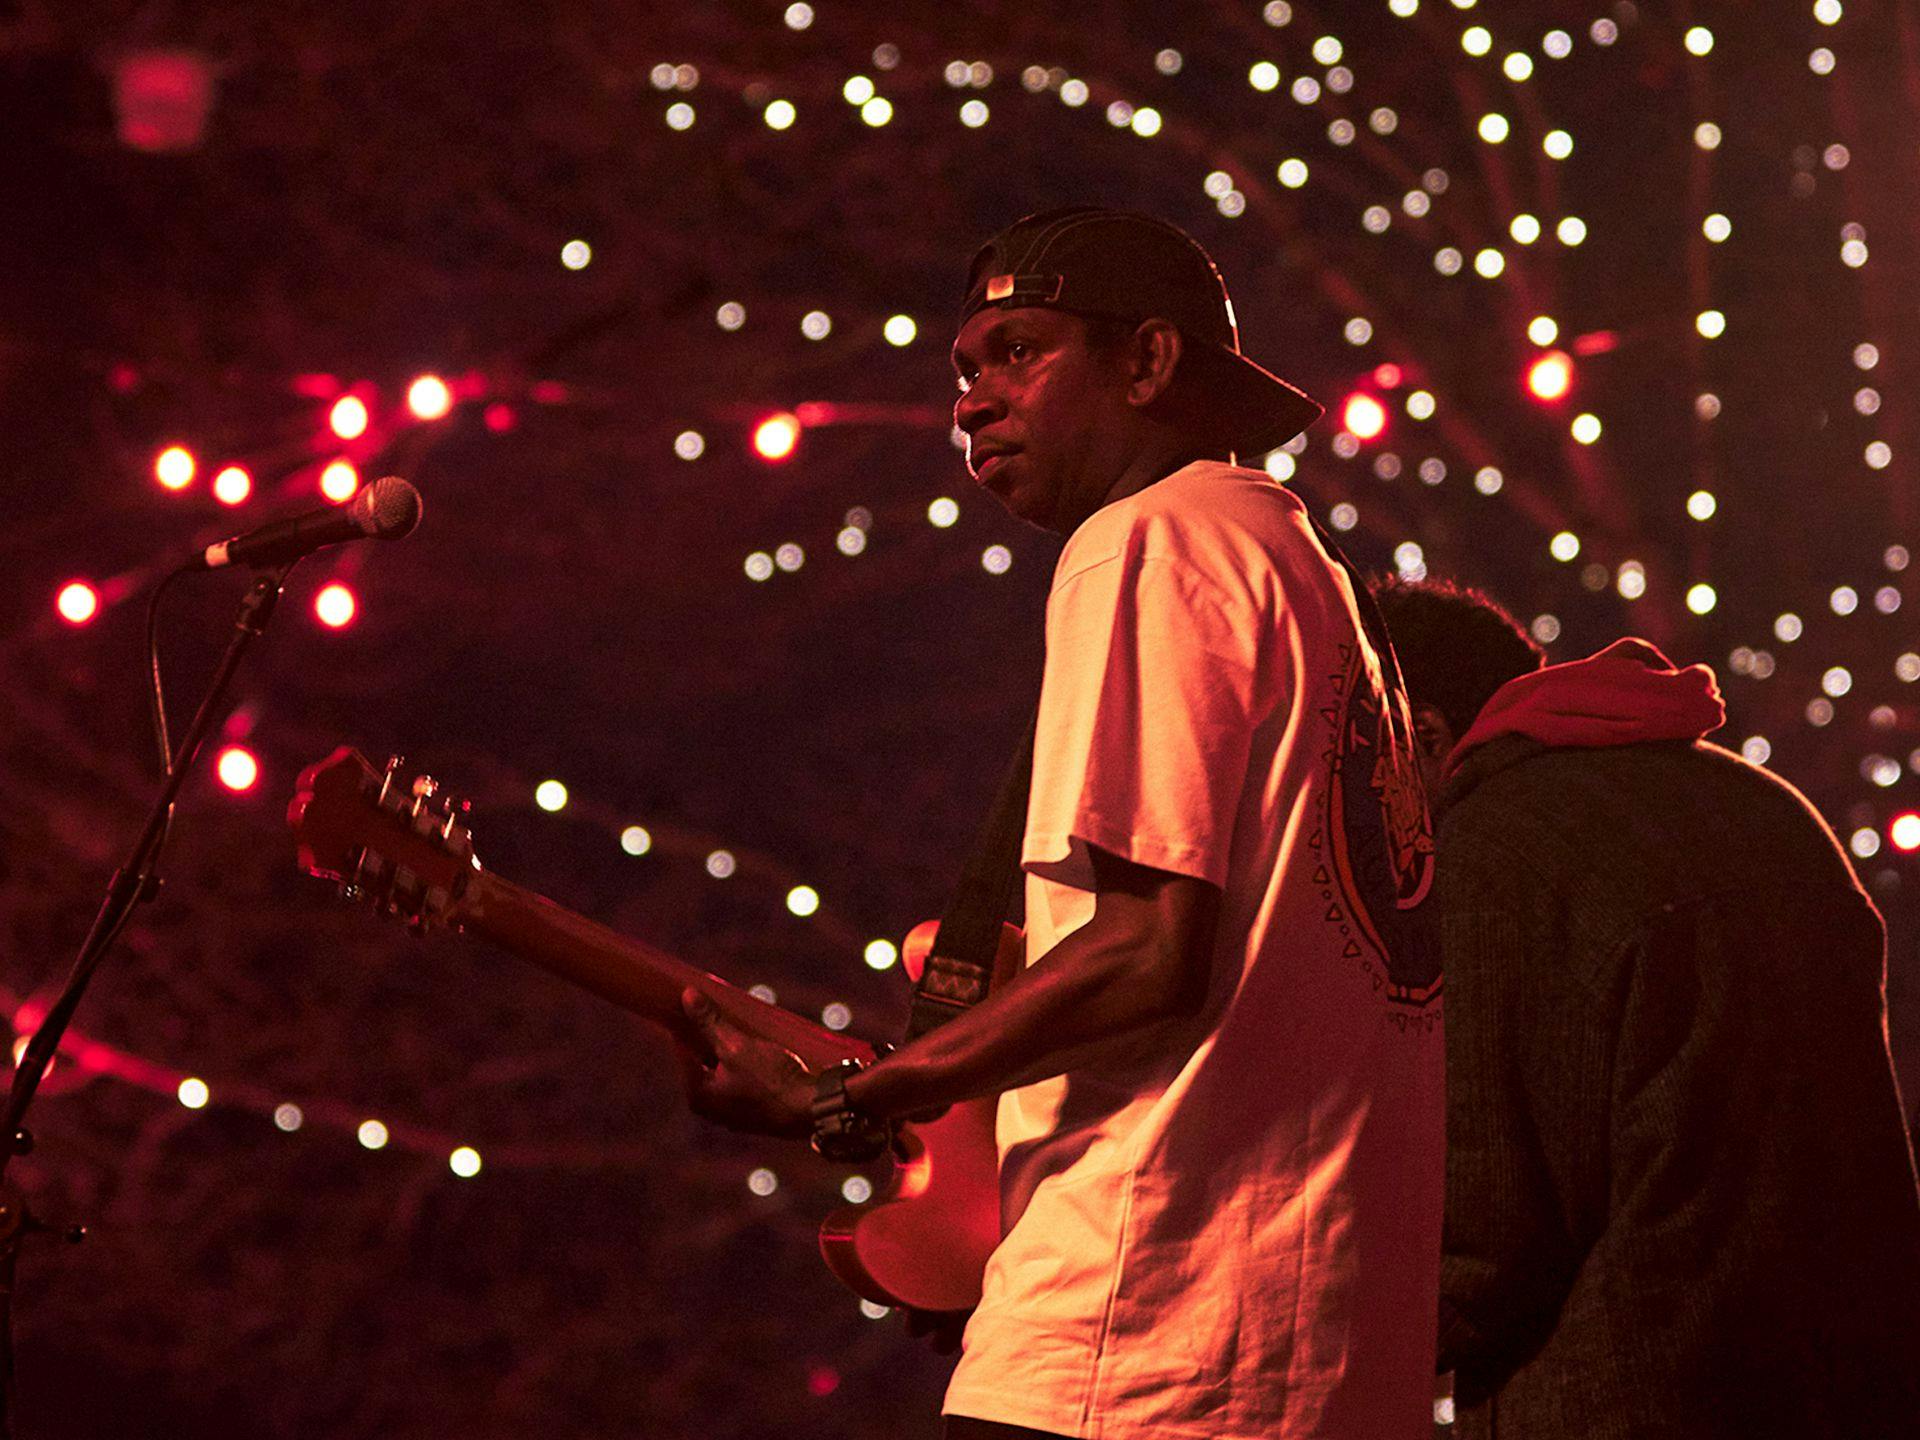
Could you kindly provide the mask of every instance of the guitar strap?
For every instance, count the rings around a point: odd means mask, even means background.
[[[1029,794],[1038,713],[1008,768],[937,931],[910,1010],[905,1039],[913,1040],[950,1020],[985,997],[991,983],[1001,931],[1021,872],[1019,863]],[[1382,665],[1389,694],[1397,700],[1404,695],[1404,685],[1388,631],[1366,581],[1329,533],[1308,515],[1308,523],[1327,554],[1348,575],[1363,628]],[[1390,722],[1399,728],[1406,720],[1398,703],[1389,703]]]
[[[985,997],[991,982],[1002,929],[1018,878],[1034,750],[1034,727],[1031,723],[1009,766],[947,908],[942,917],[912,1003],[905,1038],[911,1040],[943,1024]]]
[[[1328,555],[1348,576],[1364,632],[1382,665],[1383,674],[1390,696],[1404,696],[1405,685],[1388,628],[1368,583],[1328,532],[1309,514],[1305,516],[1312,531]]]

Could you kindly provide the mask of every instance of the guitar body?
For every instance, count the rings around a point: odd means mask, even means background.
[[[986,1261],[1001,1238],[998,1155],[995,1134],[997,1095],[957,1103],[935,1120],[902,1126],[889,1185],[867,1205],[841,1207],[826,1218],[820,1230],[820,1250],[829,1269],[856,1294],[879,1303],[932,1311],[965,1311],[978,1303]],[[1024,965],[1023,932],[1008,924],[1001,929],[992,985],[1002,985]],[[939,924],[928,920],[910,932],[903,947],[903,962],[910,977],[917,981]]]
[[[890,1182],[871,1202],[837,1208],[824,1219],[818,1236],[822,1256],[831,1272],[854,1293],[878,1303],[931,1311],[965,1311],[978,1303],[986,1260],[1001,1238],[995,1119],[997,1096],[957,1103],[936,1120],[902,1127]]]
[[[691,1036],[679,1002],[687,987],[698,989],[737,1027],[783,1046],[816,1071],[848,1058],[872,1060],[873,1047],[781,1009],[657,949],[619,934],[480,868],[459,811],[446,801],[433,803],[434,785],[423,778],[403,787],[392,764],[384,775],[346,747],[302,773],[289,813],[303,867],[419,927],[439,923],[470,931],[659,1025],[681,1040]],[[978,1303],[987,1258],[1001,1239],[994,1096],[956,1104],[936,1119],[901,1126],[891,1178],[870,1203],[838,1207],[822,1224],[819,1246],[830,1271],[855,1293],[877,1303],[929,1311],[963,1311]],[[1022,933],[1008,925],[1001,933],[994,983],[1015,975],[1023,962]],[[927,921],[910,933],[902,949],[909,974],[917,978],[937,926]]]

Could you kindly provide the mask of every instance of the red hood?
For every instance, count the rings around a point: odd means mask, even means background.
[[[1647,741],[1701,738],[1724,724],[1727,715],[1712,669],[1700,663],[1679,670],[1650,642],[1628,637],[1583,660],[1550,666],[1514,679],[1496,691],[1448,756],[1446,768],[1451,773],[1470,751],[1502,735],[1523,735],[1557,747],[1607,747]]]

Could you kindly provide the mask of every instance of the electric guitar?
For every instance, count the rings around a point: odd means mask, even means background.
[[[354,750],[344,747],[301,773],[287,819],[297,835],[301,867],[421,930],[440,924],[473,933],[686,1039],[694,1036],[680,1005],[689,986],[706,995],[731,1024],[785,1048],[813,1071],[849,1058],[872,1060],[874,1047],[772,1005],[655,947],[630,939],[481,868],[462,817],[466,808],[436,794],[436,784],[424,775],[403,782],[397,758],[379,772]],[[901,1125],[890,1179],[869,1203],[838,1207],[823,1221],[818,1242],[829,1269],[855,1293],[877,1303],[933,1311],[965,1310],[978,1302],[985,1261],[1000,1238],[997,1152],[994,1145],[994,1097],[955,1104],[936,1120]],[[1021,932],[1008,925],[1002,932],[995,978],[1015,973],[1021,962]],[[937,927],[928,921],[906,937],[908,972],[917,975]]]

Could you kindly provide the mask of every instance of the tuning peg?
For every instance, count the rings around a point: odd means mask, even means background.
[[[383,773],[381,785],[375,803],[380,806],[385,804],[394,786],[399,771],[404,763],[404,756],[397,754],[391,754],[388,759]]]

